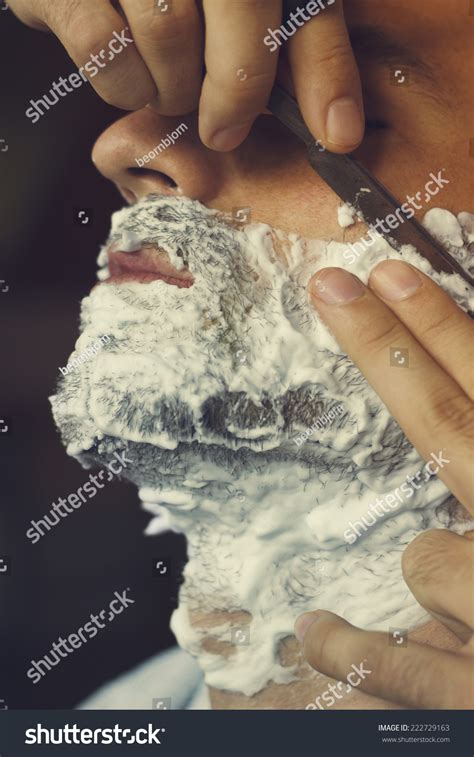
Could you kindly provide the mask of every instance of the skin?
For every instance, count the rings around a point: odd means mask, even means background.
[[[468,316],[459,309],[448,296],[427,277],[401,261],[385,261],[373,268],[367,288],[351,274],[341,269],[326,269],[309,283],[311,302],[387,406],[417,450],[426,460],[438,441],[448,462],[437,474],[473,516],[474,510],[472,462],[474,450],[474,376],[465,366],[474,364],[473,326]],[[474,654],[474,608],[471,595],[474,558],[473,531],[466,538],[441,529],[420,534],[404,552],[402,563],[405,580],[418,602],[458,637],[461,643],[456,653],[434,650],[412,641],[403,651],[387,644],[386,634],[361,631],[332,613],[306,613],[297,620],[296,629],[297,637],[303,641],[304,655],[313,667],[337,679],[343,678],[352,661],[365,659],[372,672],[360,685],[364,691],[413,707],[434,708],[469,708],[474,706],[473,686]],[[406,345],[410,356],[410,367],[395,383],[390,375],[394,369],[386,360],[389,344]]]
[[[407,194],[422,193],[430,173],[442,169],[449,182],[429,204],[422,202],[418,218],[431,206],[474,212],[472,169],[469,147],[473,101],[469,62],[472,51],[472,23],[464,0],[420,0],[414,5],[408,0],[355,0],[346,6],[346,17],[362,79],[368,128],[357,156],[403,202]],[[210,691],[215,708],[305,708],[336,679],[344,679],[352,663],[359,664],[365,657],[372,672],[357,688],[335,703],[335,708],[466,707],[473,703],[468,676],[472,663],[472,604],[466,601],[472,587],[472,539],[441,531],[422,534],[407,549],[402,563],[406,582],[420,603],[433,615],[433,621],[411,633],[408,647],[389,646],[386,636],[357,630],[324,609],[306,625],[303,647],[294,636],[281,643],[280,656],[283,664],[298,664],[299,681],[286,686],[270,685],[251,699],[231,692]],[[473,447],[472,388],[468,366],[472,364],[472,324],[435,285],[419,274],[419,288],[396,299],[396,277],[407,278],[399,263],[384,262],[374,269],[368,286],[347,302],[341,302],[341,289],[349,292],[349,283],[339,283],[339,294],[333,292],[336,271],[327,269],[309,289],[314,306],[382,398],[422,456],[444,449],[451,462],[438,474],[472,514],[472,482],[467,475]],[[233,152],[215,152],[201,143],[203,118],[202,101],[200,114],[166,116],[161,113],[181,113],[181,109],[142,108],[113,124],[97,141],[92,155],[97,166],[130,203],[152,192],[174,195],[183,193],[223,212],[250,206],[253,219],[309,237],[354,241],[366,232],[364,225],[341,230],[337,222],[338,199],[308,166],[302,146],[267,114],[259,117],[246,140]],[[322,124],[321,115],[308,114],[301,83],[307,80],[326,91],[314,52],[298,59],[297,41],[312,33],[309,24],[299,31],[288,47],[289,67],[281,66],[280,77],[289,87],[291,78],[309,123]],[[203,609],[193,615],[193,623],[209,630],[206,647],[217,654],[232,655],[233,649],[212,639],[212,626],[249,622],[247,613],[209,613]],[[376,44],[363,44],[355,29],[370,23],[405,47],[409,57],[393,46],[373,54]],[[141,170],[134,161],[151,150],[182,121],[189,127],[173,147],[162,152]],[[409,348],[411,370],[393,372],[386,359],[387,349],[392,342]],[[30,24],[38,17],[39,0],[14,0],[13,9]],[[403,70],[404,85],[394,81],[393,68]],[[116,76],[111,67],[95,78],[112,77]],[[226,104],[226,116],[236,114],[235,106]],[[140,102],[148,102],[154,94],[150,88]],[[415,55],[422,59],[423,67],[416,66]],[[135,93],[140,94],[137,74]]]
[[[106,102],[121,108],[135,110],[150,102],[161,115],[182,115],[199,109],[199,133],[204,144],[218,151],[233,150],[248,136],[254,121],[266,104],[276,76],[281,47],[274,52],[264,41],[269,31],[278,29],[282,22],[282,0],[239,0],[230,4],[217,0],[120,0],[123,15],[107,0],[12,0],[10,7],[19,18],[34,28],[54,32],[79,68],[91,55],[106,51],[114,32],[128,27],[135,42],[114,58],[100,74],[91,79],[92,86]],[[344,152],[358,146],[362,140],[364,124],[360,79],[347,32],[341,0],[324,0],[323,7],[316,16],[299,14],[295,23],[300,28],[285,50],[302,110],[312,133],[333,151]]]

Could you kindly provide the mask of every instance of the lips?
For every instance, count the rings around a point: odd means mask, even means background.
[[[132,252],[125,252],[113,247],[108,251],[108,264],[110,275],[103,283],[120,283],[128,281],[137,281],[144,283],[160,280],[168,284],[182,288],[190,288],[195,280],[187,269],[178,270],[171,264],[167,253],[152,245],[145,245],[141,248]]]

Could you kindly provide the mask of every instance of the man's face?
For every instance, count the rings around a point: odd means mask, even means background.
[[[308,358],[308,376],[291,387],[286,380],[300,365],[287,364],[287,375],[266,405],[262,400],[262,382],[270,381],[263,351],[245,352],[251,344],[271,344],[281,317],[303,329],[309,323],[299,291],[290,287],[298,281],[298,264],[271,232],[271,246],[254,253],[244,231],[235,227],[239,209],[250,209],[251,220],[306,237],[346,242],[364,235],[360,225],[343,230],[337,223],[338,199],[307,165],[303,147],[270,116],[262,115],[248,140],[232,154],[218,154],[205,149],[198,140],[195,117],[164,118],[145,108],[120,120],[104,133],[95,146],[94,159],[99,169],[117,185],[128,201],[137,202],[153,194],[175,198],[184,195],[226,215],[232,222],[206,228],[206,212],[184,201],[175,205],[163,199],[140,204],[116,218],[110,241],[118,244],[126,230],[132,249],[137,237],[161,248],[157,269],[154,250],[146,249],[139,269],[129,262],[135,253],[112,253],[107,262],[115,283],[104,283],[94,291],[83,312],[87,339],[121,327],[123,355],[111,353],[118,340],[100,356],[91,393],[85,399],[92,416],[101,419],[105,455],[112,436],[151,445],[155,452],[136,450],[144,456],[138,481],[146,488],[143,497],[152,507],[167,500],[156,496],[157,469],[161,476],[192,472],[190,488],[199,488],[203,459],[209,467],[222,449],[270,449],[288,437],[288,422],[295,433],[337,401],[326,374],[325,391],[304,393],[305,382],[311,384],[323,362],[315,344],[314,366]],[[411,4],[386,2],[354,2],[346,11],[364,81],[368,131],[359,157],[401,199],[423,187],[430,174],[443,168],[450,182],[438,204],[455,212],[470,210],[469,131],[470,93],[468,70],[460,70],[456,52],[467,32],[464,2],[452,4],[448,12],[441,2]],[[385,417],[379,455],[370,458],[370,475],[386,474],[393,450],[405,442]],[[192,446],[196,431],[194,412],[208,396],[217,396],[225,377],[221,402],[208,407],[198,438],[213,448],[208,458]],[[176,143],[139,169],[136,163],[182,122],[189,126]],[[290,569],[285,579],[294,600],[293,615],[301,592],[308,600],[321,590],[321,575],[307,585],[294,587],[295,573]],[[334,352],[332,370],[341,369],[347,383],[370,404],[370,390],[360,389],[349,361]],[[66,384],[66,402],[82,403],[80,381],[72,374]],[[300,268],[305,268],[305,259],[328,253],[315,245],[300,245]],[[320,445],[318,474],[331,469],[330,443]],[[236,485],[243,468],[236,467],[232,496],[240,501],[242,517],[252,517]],[[156,349],[166,353],[158,374],[150,373]],[[201,532],[206,532],[206,518],[212,515],[212,504],[206,504],[199,516]],[[221,607],[240,607],[238,591],[231,604],[224,587]],[[178,443],[188,443],[186,465],[174,452]],[[209,478],[218,487],[228,482],[208,467]],[[186,386],[186,402],[169,403],[170,387],[182,398]],[[282,462],[297,460],[297,449],[290,445]],[[344,468],[340,458],[336,463],[341,477],[349,473],[352,456]],[[233,567],[224,561],[221,574],[231,582]],[[192,498],[177,503],[187,513],[194,511]],[[72,421],[63,425],[70,440],[76,439]],[[257,528],[273,532],[263,513]],[[218,465],[230,472],[229,456],[222,455]],[[332,440],[343,421],[337,420],[326,438]],[[197,569],[197,577],[205,582],[210,571]],[[208,551],[219,547],[209,532]],[[281,345],[294,357],[293,341]],[[255,381],[256,403],[252,399],[251,380]],[[82,441],[94,430],[85,425]],[[162,281],[143,288],[143,284],[158,278]],[[247,375],[250,364],[258,373]],[[278,286],[270,286],[277,272]],[[159,216],[160,232],[153,228]],[[197,539],[191,545],[199,553]]]
[[[405,0],[352,0],[344,5],[362,75],[367,122],[366,138],[356,156],[401,199],[422,188],[431,172],[444,168],[452,183],[443,191],[442,206],[454,211],[472,210],[472,157],[471,152],[473,103],[469,57],[459,51],[469,50],[472,19],[464,1],[420,0],[416,3]],[[129,200],[139,199],[153,191],[173,196],[180,192],[211,207],[231,213],[234,208],[251,208],[252,220],[310,237],[342,239],[344,233],[337,223],[336,210],[339,200],[308,166],[303,146],[270,116],[261,116],[245,145],[229,155],[204,149],[197,138],[195,117],[163,118],[146,108],[120,120],[107,130],[97,142],[93,156],[98,168],[121,189]],[[190,128],[171,149],[167,149],[141,170],[134,161],[147,153],[182,122]],[[348,229],[344,238],[357,237],[361,231]]]

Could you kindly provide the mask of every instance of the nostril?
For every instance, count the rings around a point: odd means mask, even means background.
[[[127,173],[132,176],[137,177],[147,178],[151,177],[162,182],[167,188],[173,189],[177,189],[178,185],[174,182],[172,178],[166,174],[160,171],[149,169],[131,167],[127,169]]]

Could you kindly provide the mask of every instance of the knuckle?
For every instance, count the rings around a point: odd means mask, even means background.
[[[68,46],[73,58],[81,64],[87,63],[91,56],[100,54],[102,50],[105,50],[109,44],[110,38],[103,34],[101,30],[97,30],[94,26],[84,25],[81,26],[81,33],[79,34],[74,31],[75,23],[69,24],[69,31],[62,35],[64,39],[68,39]]]
[[[446,394],[446,390],[433,394],[428,403],[428,407],[426,413],[426,422],[431,431],[434,433],[450,430],[455,432],[457,440],[468,444],[470,451],[474,445],[474,404],[468,398],[461,394]]]
[[[349,68],[353,68],[355,64],[353,55],[348,38],[345,34],[338,34],[318,55],[317,62],[318,66],[329,68],[329,70],[342,70],[346,71]]]
[[[66,0],[65,2],[57,3],[47,0],[41,0],[39,6],[41,9],[41,14],[45,21],[49,26],[62,34],[68,35],[69,33],[71,24],[74,24],[74,20],[80,12],[81,4],[81,0]]]
[[[367,335],[363,335],[364,346],[374,353],[378,353],[383,351],[395,344],[398,346],[403,345],[406,340],[406,336],[400,323],[396,320],[381,320],[374,325]]]
[[[375,671],[377,676],[380,681],[390,681],[390,686],[393,692],[399,691],[405,689],[407,680],[410,680],[412,687],[416,686],[416,677],[420,675],[424,676],[424,666],[410,656],[409,658],[398,650],[393,651],[393,647],[386,646],[385,638],[383,646],[376,646],[373,652],[369,653],[368,660],[370,667]]]
[[[27,4],[22,0],[9,0],[8,6],[13,13],[21,22],[30,27],[35,28],[42,28],[42,22],[44,15],[38,3],[31,2]]]
[[[407,583],[424,585],[434,580],[439,581],[439,566],[444,563],[452,547],[451,533],[444,529],[428,530],[420,534],[410,543],[403,553],[402,558],[402,572]]]
[[[456,328],[456,325],[459,321],[459,313],[451,313],[444,313],[438,317],[424,328],[421,335],[423,337],[429,337],[431,342],[432,341],[436,342],[440,337],[445,338],[448,332],[450,335],[450,340],[456,336],[451,329]]]
[[[189,38],[190,30],[190,20],[188,14],[179,15],[175,14],[154,14],[150,17],[147,13],[134,18],[133,27],[135,36],[143,43],[158,44],[163,49],[171,48]]]
[[[439,707],[441,697],[445,696],[445,690],[440,692],[439,681],[443,671],[433,658],[433,665],[427,665],[427,656],[409,645],[404,654],[390,646],[382,645],[376,645],[374,651],[368,651],[368,663],[373,669],[378,680],[385,683],[390,681],[391,700],[400,702],[411,707],[420,707],[431,709]]]
[[[46,7],[54,6],[54,10],[48,10],[45,14],[45,20],[64,45],[73,59],[81,65],[87,63],[92,55],[98,55],[108,50],[114,28],[109,24],[107,17],[100,13],[92,15],[87,7],[83,5],[82,0],[68,0],[62,4],[46,3]]]

